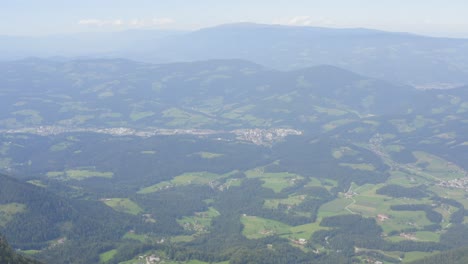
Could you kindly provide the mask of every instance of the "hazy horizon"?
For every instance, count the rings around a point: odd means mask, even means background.
[[[457,0],[450,1],[450,5],[443,1],[427,1],[417,0],[409,2],[400,0],[394,1],[373,1],[369,0],[347,1],[338,0],[324,1],[308,1],[298,0],[293,4],[283,0],[272,1],[258,0],[253,2],[243,0],[230,3],[208,0],[202,0],[195,3],[179,0],[168,2],[141,0],[135,1],[115,0],[68,2],[54,0],[36,1],[21,0],[3,3],[0,14],[6,23],[0,24],[0,35],[21,36],[37,36],[94,32],[111,32],[134,29],[153,29],[190,31],[225,24],[244,22],[267,24],[337,28],[366,28],[396,32],[405,32],[440,37],[468,38],[468,19],[464,13],[468,6],[465,1]]]

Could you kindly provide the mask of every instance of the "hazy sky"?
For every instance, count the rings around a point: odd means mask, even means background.
[[[0,35],[41,35],[95,31],[113,31],[136,28],[141,29],[178,29],[189,30],[221,24],[237,22],[246,22],[333,27],[362,27],[396,31],[402,31],[441,36],[468,37],[468,0],[462,0],[283,0],[140,0],[0,0]]]

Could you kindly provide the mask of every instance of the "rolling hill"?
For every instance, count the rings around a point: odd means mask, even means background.
[[[66,62],[59,62],[35,59],[0,63],[3,74],[0,78],[1,107],[0,128],[16,128],[34,126],[130,127],[134,128],[155,127],[172,128],[233,129],[241,127],[291,127],[296,128],[307,127],[322,113],[354,119],[374,115],[403,115],[408,113],[423,115],[430,113],[443,114],[447,111],[466,112],[466,88],[422,91],[408,86],[397,85],[363,76],[332,66],[319,66],[288,72],[272,70],[244,61],[219,60],[199,62],[155,65],[122,60],[82,60]]]
[[[0,48],[4,60],[35,56],[46,57],[56,57],[60,62],[69,57],[100,58],[124,58],[157,63],[219,59],[239,59],[248,60],[277,69],[290,70],[326,64],[345,68],[367,76],[414,85],[425,88],[452,87],[467,83],[467,39],[436,38],[405,33],[388,32],[366,29],[342,29],[307,27],[298,27],[244,23],[224,25],[187,32],[145,31],[128,31],[104,34],[84,34],[37,37],[15,37],[3,36]]]
[[[409,262],[467,245],[467,220],[466,180],[468,167],[467,100],[466,86],[454,89],[424,90],[364,76],[331,65],[322,65],[287,71],[274,70],[243,60],[217,60],[164,64],[141,63],[123,59],[88,59],[65,61],[36,59],[0,62],[0,170],[12,176],[0,175],[0,230],[15,249],[21,248],[46,263],[138,263],[152,258],[169,263],[247,263],[339,263],[381,261],[392,263]],[[364,35],[376,32],[359,31]]]

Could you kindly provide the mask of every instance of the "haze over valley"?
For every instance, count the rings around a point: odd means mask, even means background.
[[[301,26],[258,23],[232,23],[192,30],[168,28],[135,28],[118,31],[105,31],[106,27],[132,25],[114,20],[83,20],[82,24],[100,26],[99,31],[33,36],[2,35],[0,42],[0,263],[198,263],[433,263],[462,264],[468,261],[468,73],[468,39],[440,37],[362,28],[342,28],[309,25],[303,16]],[[175,23],[168,19],[151,20],[154,25]],[[120,7],[120,1],[109,12]]]

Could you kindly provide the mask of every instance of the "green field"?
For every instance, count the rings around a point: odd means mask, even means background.
[[[7,155],[10,149],[11,146],[12,145],[6,142],[4,142],[0,144],[0,155]]]
[[[29,255],[33,256],[34,255],[41,252],[40,250],[21,250],[21,254],[28,256]]]
[[[213,119],[204,115],[196,113],[188,112],[178,108],[171,108],[163,111],[163,117],[168,118],[170,121],[166,124],[172,127],[181,127],[194,128],[203,126],[209,124],[213,124]]]
[[[232,110],[229,109],[230,107],[220,116],[227,119],[235,120],[237,122],[241,121],[242,122],[249,125],[249,126],[258,127],[266,127],[271,126],[271,120],[269,119],[267,120],[259,117],[252,114],[249,114],[249,110],[250,112],[256,107],[253,105],[246,105],[234,109]]]
[[[181,261],[176,261],[164,260],[164,262],[162,263],[169,264],[208,264],[210,263],[196,260],[185,261],[187,262]],[[212,264],[228,264],[229,262],[227,261],[225,262],[217,262]]]
[[[222,117],[230,119],[238,119],[242,117],[245,113],[251,110],[256,106],[253,105],[244,105],[246,106],[239,107],[232,110],[222,115]]]
[[[95,118],[95,116],[93,115],[75,115],[74,117],[67,119],[62,120],[57,123],[58,125],[69,126],[76,126],[81,125]]]
[[[428,119],[421,116],[416,116],[413,120],[409,121],[410,120],[400,119],[396,119],[390,120],[390,123],[394,125],[398,130],[401,133],[408,133],[413,132],[424,127],[428,126],[428,125],[437,123],[437,121],[432,119]]]
[[[11,158],[0,158],[0,168],[2,169],[9,168],[11,166],[12,160]]]
[[[276,235],[286,238],[293,239],[309,239],[312,234],[317,231],[327,229],[327,228],[319,226],[319,221],[313,223],[296,226],[291,226],[278,221],[273,220],[254,216],[243,215],[241,218],[241,221],[244,226],[242,233],[244,236],[250,239],[257,239],[269,236]]]
[[[276,192],[281,192],[285,188],[289,186],[294,186],[295,182],[304,178],[302,176],[295,174],[286,172],[274,173],[265,173],[263,167],[258,168],[246,171],[245,173],[248,178],[257,178],[261,179],[264,183],[262,186],[266,188],[269,188]]]
[[[118,252],[116,249],[113,249],[106,252],[100,254],[99,257],[101,263],[105,263],[112,259]]]
[[[134,215],[136,215],[140,214],[143,210],[139,205],[127,198],[110,198],[106,199],[102,199],[103,203],[117,211]]]
[[[338,165],[342,166],[349,167],[356,170],[373,171],[375,170],[375,168],[372,164],[366,163],[355,163],[357,164],[349,163],[341,163]]]
[[[332,156],[337,159],[339,159],[343,157],[344,156],[353,156],[357,154],[358,154],[358,152],[354,150],[349,147],[341,147],[332,150]]]
[[[214,173],[204,172],[192,172],[188,173],[185,173],[181,175],[174,177],[171,181],[172,184],[177,185],[200,184],[207,184],[215,180],[226,176],[219,175]]]
[[[149,111],[147,112],[133,112],[130,114],[130,118],[132,121],[136,121],[149,117],[153,116],[156,113],[152,112],[149,112]]]
[[[304,195],[295,195],[293,196],[289,196],[288,198],[282,199],[269,199],[265,200],[264,205],[265,208],[269,208],[274,209],[278,208],[279,203],[280,204],[289,205],[293,206],[298,205],[304,200],[306,196]]]
[[[408,228],[421,228],[426,225],[430,225],[431,223],[426,217],[424,212],[420,211],[394,211],[389,208],[393,205],[408,204],[430,204],[433,202],[427,198],[418,199],[404,198],[394,198],[376,194],[376,190],[384,185],[364,185],[358,188],[357,193],[353,198],[356,202],[348,207],[349,209],[368,217],[375,217],[379,214],[387,215],[390,218],[382,222],[377,221],[382,227],[385,233],[396,231]]]
[[[276,235],[289,235],[291,226],[277,221],[263,218],[254,216],[242,216],[241,221],[244,226],[242,233],[244,236],[250,239],[255,239],[262,238],[267,236]]]
[[[74,145],[70,142],[63,142],[56,144],[50,147],[50,151],[55,152],[62,151],[67,149],[71,146]]]
[[[16,203],[9,203],[7,204],[0,204],[0,226],[4,226],[11,221],[16,214],[24,212],[26,210],[26,206],[24,204]]]
[[[202,101],[197,104],[196,109],[198,111],[209,115],[213,115],[220,111],[224,106],[224,97],[220,96],[219,96],[208,99]]]
[[[322,130],[325,132],[328,132],[335,129],[340,126],[348,124],[354,121],[350,119],[341,119],[339,120],[335,120],[328,123],[322,126]]]
[[[196,237],[193,235],[178,235],[180,236],[176,236],[170,237],[170,241],[173,243],[189,242],[194,240]]]
[[[422,172],[429,174],[433,176],[438,179],[453,179],[460,178],[464,177],[466,172],[461,168],[454,164],[434,155],[424,152],[420,151],[416,151],[412,153],[417,159],[415,165],[422,169]]]
[[[421,231],[419,232],[415,232],[415,237],[416,237],[418,241],[439,242],[440,238],[440,234],[438,233],[425,231]]]
[[[384,185],[374,185],[368,184],[360,186],[353,184],[349,190],[347,195],[342,194],[336,199],[325,204],[319,209],[318,219],[331,216],[345,214],[359,214],[365,217],[375,218],[377,222],[383,229],[384,233],[388,233],[392,231],[397,231],[410,228],[421,228],[431,224],[423,211],[394,211],[389,208],[393,205],[408,204],[430,204],[433,202],[427,198],[420,199],[398,198],[394,198],[376,194],[376,190]],[[428,233],[419,232],[420,239],[426,241],[433,241],[435,237],[428,237]],[[377,217],[379,214],[390,217],[381,222]],[[447,219],[449,216],[445,216]]]
[[[148,155],[152,155],[156,154],[156,151],[150,150],[146,150],[139,152],[142,154]]]
[[[220,215],[220,214],[217,210],[212,207],[208,207],[210,209],[204,212],[198,212],[194,214],[194,216],[187,217],[187,216],[177,220],[177,221],[180,225],[184,227],[185,230],[193,231],[199,233],[203,233],[207,231],[211,225],[211,223],[212,219]]]
[[[165,252],[163,251],[158,251],[150,250],[140,254],[132,259],[122,262],[118,263],[121,264],[143,264],[148,263],[181,264],[210,264],[208,263],[215,264],[229,264],[229,261],[219,262],[205,262],[197,260],[193,260],[183,261],[181,260],[175,261],[168,259]],[[150,262],[150,257],[159,258],[159,260],[153,260],[153,262]]]
[[[410,174],[399,170],[397,171],[391,171],[390,174],[391,175],[388,179],[386,183],[389,184],[393,184],[400,185],[404,187],[412,187],[417,186],[421,184],[430,183],[426,178],[412,174]]]
[[[211,159],[221,157],[223,156],[223,154],[208,152],[197,152],[199,153],[194,153],[197,155],[205,159]]]
[[[104,113],[99,116],[99,118],[121,118],[122,116],[122,114],[120,113],[116,113],[112,112],[110,113]]]
[[[317,106],[313,106],[315,111],[321,114],[325,114],[333,116],[339,116],[348,114],[348,112],[346,111],[334,108],[326,108],[322,107],[315,105]]]
[[[38,111],[30,109],[23,109],[25,110],[21,110],[13,112],[12,115],[17,116],[20,118],[24,119],[24,123],[26,124],[33,125],[37,125],[42,123],[43,119]]]
[[[348,214],[351,212],[349,212],[345,209],[348,205],[352,203],[353,202],[343,197],[341,197],[329,202],[322,205],[318,213],[318,218],[323,218],[336,215]]]
[[[47,178],[48,177],[55,178],[63,180],[82,180],[93,177],[110,178],[114,177],[112,172],[101,172],[89,169],[90,168],[84,168],[82,169],[74,169],[63,171],[50,171],[46,173]]]
[[[313,233],[320,230],[324,230],[328,229],[328,228],[320,226],[320,220],[319,220],[314,223],[313,223],[302,225],[291,227],[290,230],[291,234],[289,236],[296,239],[304,238],[306,239],[310,238]]]
[[[140,189],[137,193],[141,194],[145,194],[159,191],[160,190],[173,187],[193,184],[206,185],[211,183],[217,180],[223,179],[229,177],[231,173],[221,175],[213,173],[205,172],[188,172],[190,173],[185,173],[175,177],[170,181],[166,181],[146,187]]]
[[[129,239],[138,241],[143,242],[147,241],[149,239],[148,235],[142,234],[137,234],[133,232],[127,232],[123,237],[123,239]]]
[[[459,202],[464,205],[465,208],[468,208],[468,201],[466,191],[463,189],[446,188],[439,186],[435,185],[433,186],[429,186],[431,187],[427,189],[438,194],[439,196],[448,198],[453,199]]]
[[[440,251],[428,252],[419,252],[416,251],[412,252],[408,252],[404,253],[404,259],[403,257],[404,263],[408,263],[414,261],[430,256],[440,253]]]
[[[46,185],[41,181],[39,180],[29,180],[31,181],[26,181],[29,183],[35,185],[39,187],[43,187],[44,188],[48,186]]]

